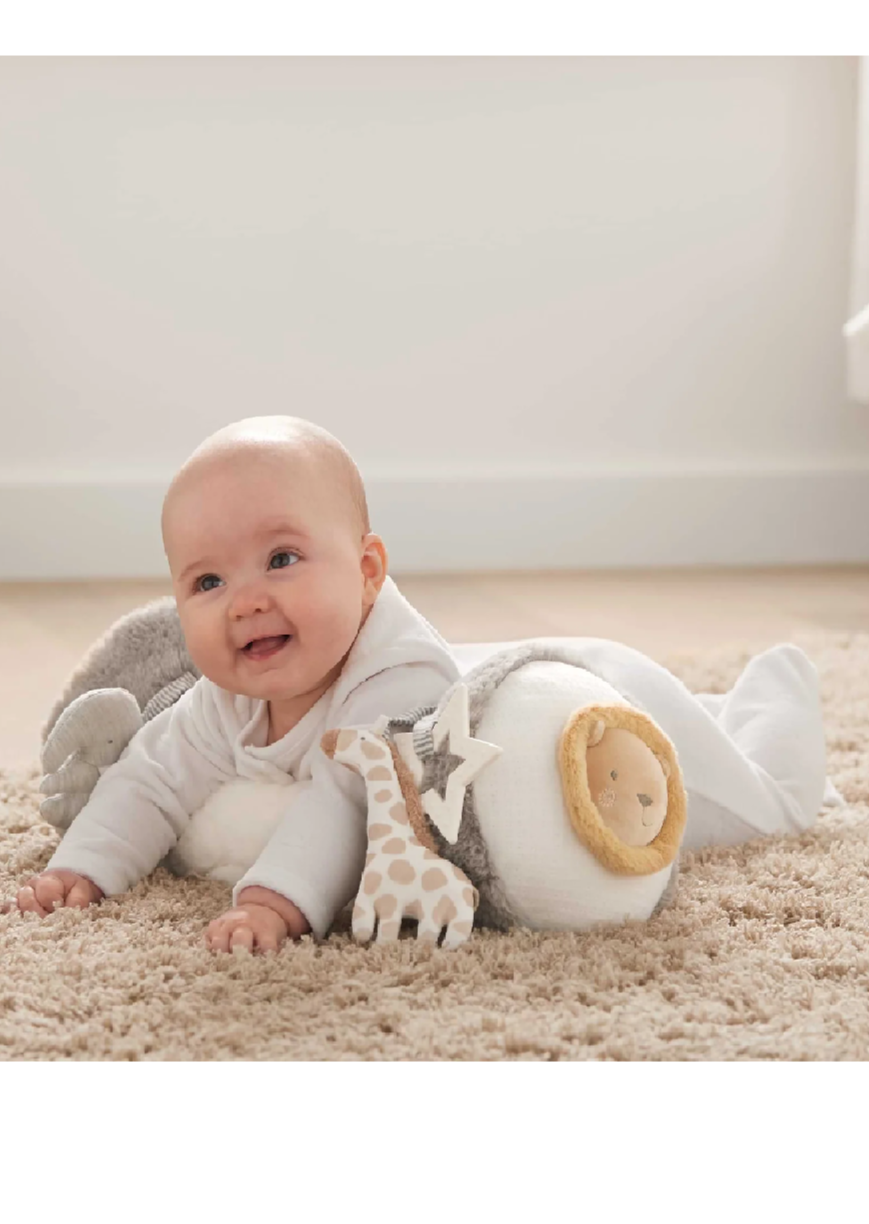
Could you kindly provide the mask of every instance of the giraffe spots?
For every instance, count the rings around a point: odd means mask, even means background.
[[[381,848],[383,854],[403,854],[406,850],[406,843],[404,839],[400,837],[391,837]]]
[[[407,917],[419,920],[423,919],[423,910],[421,901],[415,897],[405,908],[405,914]]]
[[[424,872],[421,878],[422,887],[426,891],[432,891],[447,884],[447,877],[439,867],[431,868]]]
[[[392,774],[388,768],[384,766],[375,766],[365,774],[366,779],[370,781],[392,781]]]
[[[376,852],[372,851],[367,853],[365,861],[365,867],[369,866],[376,856]]]
[[[413,834],[411,834],[408,839],[411,846],[420,847],[423,845],[422,844],[417,837]]]
[[[368,759],[372,760],[383,759],[387,754],[386,748],[381,744],[364,739],[361,741],[361,751]]]
[[[390,801],[393,797],[393,792],[388,789],[384,789],[376,792],[374,796],[375,801],[379,803],[385,803]]]
[[[328,731],[321,737],[320,746],[323,753],[330,758],[334,758],[336,751],[338,738],[339,734],[338,730],[333,729]]]
[[[456,879],[461,883],[467,882],[467,878],[464,873],[456,864],[452,863],[451,865],[453,873]]]
[[[412,865],[406,859],[397,859],[390,863],[387,874],[394,882],[405,885],[413,882],[415,878],[415,871]]]
[[[424,852],[423,857],[424,859],[440,861],[440,856],[431,850],[427,848]]]
[[[375,841],[387,836],[392,831],[391,826],[381,823],[373,823],[368,826],[368,835],[369,841]]]
[[[374,901],[374,909],[376,914],[381,918],[385,919],[390,917],[395,913],[398,903],[397,898],[394,894],[388,893],[380,896]]]
[[[358,732],[353,730],[345,729],[339,731],[336,744],[336,751],[345,751],[355,742],[358,737]]]
[[[454,933],[467,936],[471,933],[473,923],[469,920],[459,920],[452,923],[451,929]]]
[[[381,884],[382,878],[381,874],[377,872],[369,871],[364,876],[362,888],[364,893],[369,896],[373,895],[377,890]]]
[[[455,905],[449,896],[444,895],[440,899],[434,909],[432,915],[435,922],[442,926],[452,921],[457,915],[457,910]]]
[[[406,804],[403,801],[396,804],[389,809],[389,813],[393,820],[397,823],[405,825],[409,823]]]
[[[476,908],[475,891],[470,887],[463,888],[462,896],[465,904],[472,908]]]

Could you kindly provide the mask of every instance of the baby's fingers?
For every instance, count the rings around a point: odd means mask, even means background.
[[[220,919],[216,919],[209,924],[205,933],[205,942],[210,951],[229,951],[229,939],[232,929]]]
[[[86,880],[77,880],[70,889],[65,900],[65,906],[71,907],[85,908],[91,904],[94,899],[91,885]]]
[[[252,953],[254,944],[254,935],[252,929],[246,925],[238,925],[232,932],[229,942],[230,950],[233,951],[238,948],[243,948]]]
[[[210,950],[216,952],[230,952],[232,941],[241,920],[241,915],[224,914],[211,922],[206,931],[206,943]]]
[[[35,913],[41,917],[45,917],[49,911],[42,906],[37,897],[34,886],[35,880],[19,889],[17,896],[17,905],[19,910],[24,913],[29,912]]]
[[[37,877],[31,882],[38,902],[48,914],[54,911],[55,906],[63,906],[65,890],[63,881],[54,875],[43,875]]]
[[[256,940],[256,947],[259,952],[278,952],[281,940],[280,941],[276,932],[272,930],[261,930],[257,933]]]

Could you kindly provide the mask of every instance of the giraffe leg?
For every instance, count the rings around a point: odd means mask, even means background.
[[[417,932],[417,940],[422,943],[432,944],[436,945],[440,936],[443,927],[443,923],[435,919],[430,911],[423,914],[418,923]]]
[[[378,918],[378,926],[375,941],[379,943],[385,943],[394,942],[398,939],[402,920],[402,909],[395,894],[386,892],[377,896],[374,902],[374,910]]]
[[[352,913],[352,934],[355,941],[359,943],[367,943],[372,939],[376,922],[376,918],[372,898],[360,894],[357,898]]]
[[[460,911],[459,915],[448,923],[442,946],[446,948],[454,948],[459,946],[469,938],[473,927],[473,910],[467,914]]]
[[[398,940],[401,926],[401,916],[395,918],[385,919],[381,918],[379,922],[376,939],[377,943],[390,943]]]

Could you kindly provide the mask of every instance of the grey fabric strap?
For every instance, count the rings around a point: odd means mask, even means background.
[[[435,721],[435,706],[418,706],[401,717],[392,719],[387,723],[386,734],[390,739],[394,739],[395,735],[401,733],[412,733],[414,749],[421,760],[425,760],[434,754],[432,731]]]
[[[195,684],[197,677],[190,672],[186,672],[160,689],[147,703],[142,714],[143,722],[147,722],[158,714],[172,705],[179,699],[181,695]]]

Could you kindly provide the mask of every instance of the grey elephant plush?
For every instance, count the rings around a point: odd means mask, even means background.
[[[164,597],[120,618],[89,650],[68,681],[43,726],[41,760],[43,772],[41,813],[48,822],[64,831],[85,804],[103,769],[116,761],[139,727],[176,701],[201,675],[188,655],[173,597]]]

